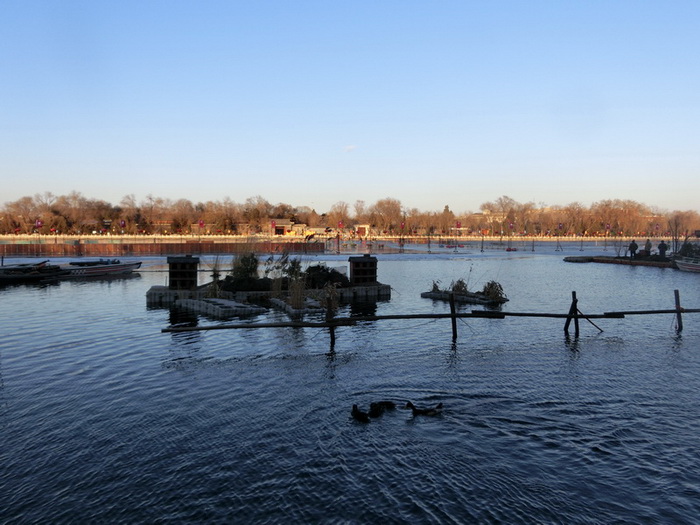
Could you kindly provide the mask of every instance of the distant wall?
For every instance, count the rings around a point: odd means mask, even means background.
[[[25,240],[14,242],[0,241],[0,255],[22,257],[78,257],[156,256],[177,255],[185,253],[196,255],[213,254],[260,253],[324,253],[324,243],[314,242],[224,242],[204,241],[164,242],[160,240],[149,242],[116,242],[111,240],[91,239],[76,241],[56,242],[52,239],[38,239],[36,240]]]

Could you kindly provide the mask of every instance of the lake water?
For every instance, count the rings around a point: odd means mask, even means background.
[[[594,320],[603,331],[582,320],[580,339],[565,339],[562,319],[520,318],[459,320],[457,342],[452,342],[450,320],[382,321],[338,329],[335,351],[331,352],[327,330],[281,328],[180,333],[161,333],[172,322],[220,323],[146,307],[145,293],[153,284],[165,284],[164,258],[145,259],[139,278],[0,288],[0,523],[208,522],[276,523],[696,523],[700,512],[700,314],[685,314],[682,334],[676,332],[674,314]],[[686,308],[700,308],[700,276],[668,269],[563,262],[563,256],[602,253],[600,247],[569,246],[559,252],[551,245],[513,252],[469,250],[379,255],[379,280],[392,286],[392,300],[372,305],[342,307],[337,315],[449,312],[448,305],[419,297],[437,280],[444,286],[461,277],[475,290],[491,279],[500,282],[510,299],[503,311],[567,313],[575,290],[582,313],[673,308],[675,288]],[[445,404],[441,417],[421,417],[399,407],[364,425],[351,419],[349,409],[385,399],[425,406]],[[347,264],[347,256],[303,257],[304,264],[325,261],[332,266]],[[286,320],[286,314],[270,312],[251,321]],[[214,265],[209,256],[201,266]]]

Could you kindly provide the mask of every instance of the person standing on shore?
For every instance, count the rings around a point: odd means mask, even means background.
[[[651,254],[652,244],[650,240],[651,239],[647,239],[645,243],[645,246],[646,256],[650,256]]]
[[[636,254],[638,247],[637,243],[633,240],[632,240],[628,247],[630,254],[630,258],[632,259],[636,257]]]
[[[658,249],[660,257],[665,258],[666,250],[667,252],[668,246],[663,239],[658,245]]]

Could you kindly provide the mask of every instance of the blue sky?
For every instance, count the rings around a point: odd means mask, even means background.
[[[398,198],[406,208],[438,212],[447,204],[455,212],[477,211],[481,203],[506,195],[518,201],[550,205],[585,204],[607,199],[630,199],[666,210],[700,210],[700,2],[606,1],[354,1],[62,1],[4,0],[0,5],[0,204],[46,191],[59,195],[75,191],[116,204],[127,194],[199,201],[230,199],[237,203],[258,195],[275,204],[308,205],[325,212],[337,201],[373,203],[385,197]]]

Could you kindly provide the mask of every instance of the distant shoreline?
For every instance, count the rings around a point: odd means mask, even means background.
[[[306,237],[299,235],[272,235],[266,234],[244,235],[202,234],[174,234],[170,235],[156,234],[87,234],[83,235],[73,234],[67,235],[57,234],[0,234],[0,243],[10,244],[27,242],[41,244],[80,241],[86,243],[113,243],[118,242],[141,243],[164,242],[194,242],[203,241],[247,243],[254,242],[303,242]],[[670,236],[646,235],[609,237],[573,235],[551,236],[521,235],[504,236],[494,235],[483,236],[479,235],[463,235],[459,236],[449,235],[374,235],[366,237],[342,236],[339,238],[344,242],[402,242],[415,244],[436,243],[481,242],[534,242],[596,242],[609,244],[629,242],[633,239],[637,240],[649,238],[653,240],[670,239]],[[336,235],[315,235],[314,241],[328,242],[336,240]]]
[[[407,251],[439,251],[467,249],[518,251],[534,251],[536,244],[545,243],[549,245],[559,243],[570,248],[580,245],[603,247],[624,256],[631,237],[606,238],[594,237],[552,237],[522,236],[502,237],[498,236],[426,237],[415,236],[407,237],[392,236],[372,237],[368,239],[344,238],[337,236],[318,236],[311,239],[295,236],[161,235],[6,235],[0,236],[0,255],[7,257],[83,257],[163,256],[187,254],[205,255],[250,253],[336,254],[345,253],[403,253]],[[658,237],[652,241],[655,247],[662,238]]]

